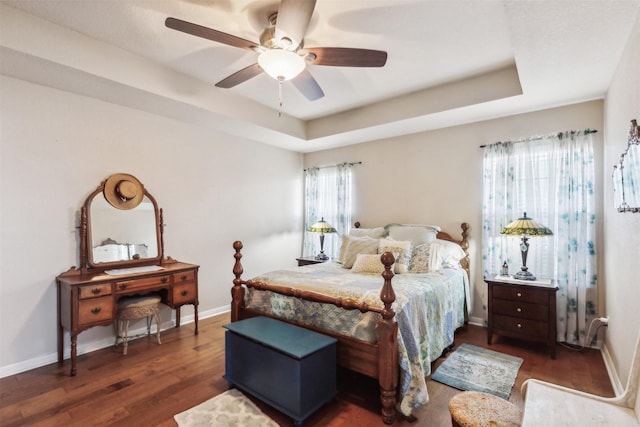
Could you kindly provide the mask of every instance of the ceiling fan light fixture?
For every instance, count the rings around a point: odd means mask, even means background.
[[[294,52],[292,51],[280,49],[272,49],[258,55],[258,63],[263,70],[271,77],[277,80],[289,80],[294,78],[300,74],[305,68],[305,63],[303,58]]]

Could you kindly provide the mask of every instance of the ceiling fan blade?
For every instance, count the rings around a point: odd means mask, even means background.
[[[232,74],[224,79],[215,84],[216,87],[225,88],[229,88],[233,87],[250,79],[258,75],[263,72],[262,68],[256,63],[249,66]]]
[[[307,52],[307,63],[314,65],[336,66],[357,67],[381,67],[386,64],[387,56],[387,52],[383,51],[375,50],[352,48],[340,48],[318,47],[316,48],[304,48]],[[309,54],[315,55],[315,59],[310,59]]]
[[[228,45],[253,51],[258,45],[253,42],[219,31],[193,23],[181,20],[176,18],[168,17],[165,21],[166,27],[189,34]]]
[[[288,49],[295,50],[300,44],[304,37],[316,4],[316,0],[281,0],[276,22],[276,33],[275,31],[276,40],[280,40],[287,37],[292,43]]]
[[[324,93],[315,79],[307,69],[304,69],[298,76],[291,80],[294,85],[305,97],[311,101],[313,101],[323,97]]]

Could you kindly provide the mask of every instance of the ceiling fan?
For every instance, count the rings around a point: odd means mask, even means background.
[[[165,24],[168,28],[258,53],[258,62],[234,73],[214,85],[223,88],[231,88],[264,72],[280,82],[291,80],[295,87],[308,99],[312,101],[323,97],[324,93],[315,79],[306,67],[307,64],[314,65],[354,67],[382,67],[386,64],[387,53],[383,51],[354,48],[330,47],[304,47],[304,37],[315,7],[316,0],[281,0],[278,11],[269,16],[268,25],[260,36],[260,42],[256,43],[213,29],[171,17],[166,18]]]

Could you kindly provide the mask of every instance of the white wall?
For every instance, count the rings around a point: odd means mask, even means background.
[[[606,346],[623,387],[626,383],[634,348],[640,329],[640,287],[638,263],[640,250],[640,213],[619,213],[614,209],[611,174],[613,169],[627,145],[630,120],[635,119],[640,123],[640,43],[640,14],[632,33],[605,100],[605,129],[606,141],[604,157],[604,179],[605,195],[604,204],[605,224],[604,228],[605,244],[605,263],[603,275],[607,285],[606,302],[606,313],[610,319],[606,339]]]
[[[363,227],[378,226],[393,222],[437,224],[454,236],[460,236],[460,222],[470,223],[471,242],[473,299],[472,322],[483,324],[486,319],[486,285],[482,280],[481,252],[482,154],[481,145],[512,138],[540,135],[571,129],[603,129],[603,101],[593,101],[571,106],[476,123],[396,138],[305,154],[304,167],[317,166],[348,161],[363,161],[354,169],[355,191],[355,208],[354,219],[360,221]],[[599,169],[602,162],[602,131],[597,134],[596,160]],[[598,203],[602,200],[602,188],[597,188]],[[600,215],[599,230],[603,229]]]
[[[276,267],[295,265],[295,257],[299,256],[302,222],[302,155],[147,113],[6,77],[0,77],[2,100],[0,107],[0,285],[0,372],[2,376],[56,361],[56,276],[78,262],[77,237],[78,212],[86,196],[111,174],[121,172],[134,174],[164,208],[165,232],[165,253],[175,259],[200,265],[200,314],[205,317],[228,309],[233,275],[233,240],[243,240],[245,277]],[[79,354],[113,343],[113,333],[110,327],[96,327],[79,335]],[[186,320],[193,319],[193,311],[188,305],[182,312]],[[170,327],[171,311],[162,312],[165,327]]]

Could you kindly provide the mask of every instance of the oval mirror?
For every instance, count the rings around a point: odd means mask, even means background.
[[[91,268],[107,269],[124,268],[152,264],[161,262],[163,255],[160,219],[160,212],[154,198],[144,189],[144,196],[137,206],[125,209],[115,206],[105,198],[104,192],[106,180],[87,198],[83,209],[86,214],[86,242],[84,249],[87,263]]]

